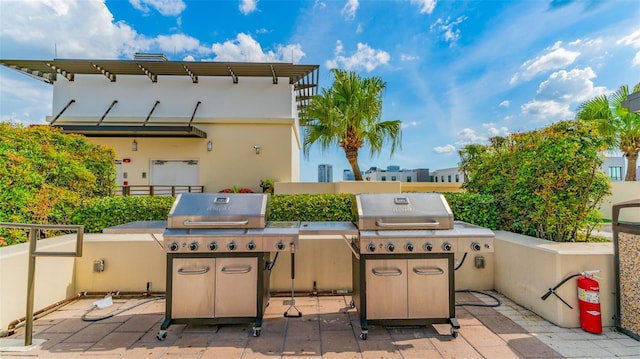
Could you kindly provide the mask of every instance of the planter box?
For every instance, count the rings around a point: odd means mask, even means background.
[[[544,302],[541,298],[547,291],[568,276],[587,270],[601,270],[596,276],[600,286],[601,317],[603,326],[613,326],[616,302],[613,254],[614,250],[612,242],[600,243],[558,243],[503,231],[495,231],[495,289],[520,305],[532,311],[548,321],[565,328],[580,327],[578,306],[576,278],[570,280],[556,290],[557,294],[574,308],[569,308],[552,294]]]

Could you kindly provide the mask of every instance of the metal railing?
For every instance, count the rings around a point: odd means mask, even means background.
[[[83,238],[84,226],[80,225],[53,225],[27,224],[0,222],[0,227],[23,229],[29,229],[29,255],[27,285],[27,297],[25,323],[25,336],[24,345],[28,346],[32,344],[32,338],[34,314],[35,272],[36,257],[82,257]],[[71,252],[60,252],[56,251],[50,252],[37,251],[37,241],[41,230],[76,230],[77,232],[75,251]]]
[[[126,186],[118,186],[115,194],[123,196],[174,196],[180,193],[204,193],[204,186],[186,185],[128,185]]]

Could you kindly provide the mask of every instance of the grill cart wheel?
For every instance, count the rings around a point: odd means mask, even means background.
[[[459,330],[455,328],[452,327],[451,330],[451,334],[453,338],[457,338],[459,334]]]
[[[355,308],[355,303],[352,299],[349,303],[349,307],[351,308]]]
[[[255,337],[259,337],[261,333],[261,328],[258,328],[254,327],[252,332],[252,336]]]
[[[166,339],[167,335],[167,331],[163,330],[160,330],[156,335],[157,340],[162,341],[164,341]]]
[[[360,335],[360,339],[365,340],[367,340],[368,336],[368,332],[362,332]]]

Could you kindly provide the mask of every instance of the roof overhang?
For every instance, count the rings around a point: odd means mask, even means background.
[[[622,102],[622,106],[627,108],[632,112],[640,113],[640,91],[638,92],[632,93],[627,96],[627,100],[626,100]]]
[[[62,133],[70,133],[81,134],[88,137],[171,137],[200,138],[207,138],[207,133],[196,127],[190,125],[186,126],[177,126],[169,125],[165,126],[151,125],[144,126],[140,125],[105,125],[101,126],[91,125],[65,125],[53,125],[53,127],[59,128]]]

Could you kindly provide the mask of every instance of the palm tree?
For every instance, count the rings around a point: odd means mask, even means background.
[[[605,94],[586,101],[579,106],[577,111],[576,118],[581,120],[594,122],[598,131],[604,136],[609,150],[620,150],[627,159],[627,171],[625,177],[625,181],[635,181],[638,156],[640,149],[640,114],[631,112],[620,104],[627,99],[629,92],[627,85],[623,85],[616,91],[607,97]],[[640,84],[636,84],[634,88],[634,92],[640,91]]]
[[[337,145],[343,149],[354,174],[356,180],[361,181],[362,177],[358,162],[358,151],[365,145],[369,145],[371,157],[380,153],[385,143],[391,142],[391,155],[401,147],[401,120],[381,121],[382,105],[382,94],[386,84],[380,77],[362,78],[355,73],[337,69],[331,69],[335,80],[329,89],[323,89],[321,94],[314,96],[302,115],[306,125],[303,144],[303,153],[308,159],[310,148],[313,144],[319,143],[323,150],[327,150],[330,146]]]

